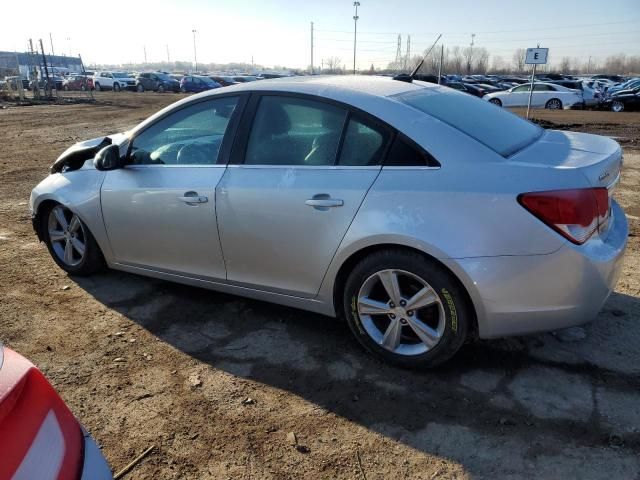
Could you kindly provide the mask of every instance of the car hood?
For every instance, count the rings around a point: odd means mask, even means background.
[[[122,147],[128,139],[128,131],[107,136],[98,137],[76,143],[65,150],[50,167],[50,173],[57,173],[63,171],[76,170],[82,167],[86,161],[92,159],[100,149],[112,144]]]
[[[617,180],[622,166],[622,151],[619,144],[611,138],[602,136],[583,133],[552,130],[547,130],[540,139],[510,158],[512,161],[525,163],[531,165],[564,169],[577,169],[582,172],[593,187],[607,187]]]

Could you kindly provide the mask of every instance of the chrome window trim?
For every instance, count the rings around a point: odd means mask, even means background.
[[[313,170],[380,170],[382,166],[381,165],[369,166],[358,166],[324,165],[271,165],[267,164],[263,165],[253,164],[230,164],[226,167],[231,168],[260,169],[285,169],[290,170],[290,169]]]
[[[222,164],[141,164],[137,165],[129,164],[124,167],[126,169],[136,169],[159,168],[226,168],[226,165]]]

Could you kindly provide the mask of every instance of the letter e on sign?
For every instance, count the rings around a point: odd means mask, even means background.
[[[525,64],[547,64],[548,48],[528,48],[526,52]]]

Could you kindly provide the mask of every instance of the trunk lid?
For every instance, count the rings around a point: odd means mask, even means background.
[[[552,130],[547,130],[539,140],[511,157],[509,160],[540,166],[563,169],[577,169],[585,176],[592,187],[606,187],[611,191],[619,179],[622,163],[622,151],[620,145],[615,141],[607,137],[583,133]]]

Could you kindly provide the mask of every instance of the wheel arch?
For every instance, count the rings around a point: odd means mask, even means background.
[[[475,289],[469,289],[473,284],[471,280],[464,272],[461,268],[456,268],[451,259],[447,259],[445,262],[426,252],[414,246],[398,243],[387,242],[368,245],[361,248],[353,252],[345,259],[341,263],[335,275],[333,283],[332,300],[333,306],[337,316],[340,316],[342,311],[342,296],[347,279],[349,275],[354,268],[361,260],[370,255],[377,252],[390,249],[407,251],[417,253],[425,258],[435,262],[452,275],[458,283],[465,297],[472,315],[472,320],[470,328],[469,337],[472,338],[478,335],[479,328],[478,323],[479,311],[479,298],[477,297]]]

